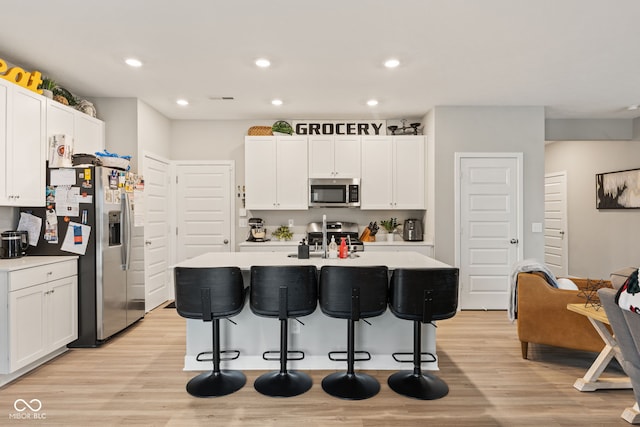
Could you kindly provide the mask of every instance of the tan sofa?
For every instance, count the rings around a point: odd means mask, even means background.
[[[600,352],[604,346],[604,342],[586,317],[567,309],[567,304],[574,303],[585,303],[587,298],[578,295],[581,291],[557,289],[548,284],[541,275],[534,273],[519,273],[517,284],[517,325],[518,337],[521,342],[522,358],[527,359],[529,343],[543,344],[572,349],[596,352]],[[587,279],[570,278],[581,290],[587,286]],[[611,281],[605,281],[605,286],[611,287]]]

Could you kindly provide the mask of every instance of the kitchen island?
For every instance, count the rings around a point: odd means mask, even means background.
[[[178,263],[175,267],[216,267],[237,266],[243,271],[245,286],[250,286],[249,270],[251,266],[296,265],[315,265],[318,269],[326,265],[351,266],[386,266],[391,270],[398,268],[439,268],[451,266],[416,252],[360,252],[356,258],[338,259],[324,259],[316,256],[300,260],[281,252],[209,253]],[[248,302],[240,314],[230,319],[236,323],[221,321],[221,349],[234,349],[242,352],[237,360],[223,362],[223,369],[258,370],[269,370],[277,368],[277,362],[262,360],[263,351],[278,349],[280,327],[277,319],[260,317],[252,313]],[[300,318],[304,326],[293,320],[289,320],[289,349],[305,351],[304,360],[289,362],[290,369],[321,369],[336,370],[343,369],[344,362],[330,361],[326,355],[330,351],[347,350],[347,320],[327,317],[318,307],[312,315]],[[373,369],[392,370],[407,369],[407,365],[396,362],[391,355],[395,351],[411,352],[413,343],[413,322],[398,319],[388,309],[383,315],[367,319],[371,325],[361,321],[356,324],[356,350],[370,351],[372,358],[369,362],[356,362],[356,369]],[[195,359],[198,353],[211,350],[211,323],[187,318],[185,370],[211,370],[211,362],[200,362]],[[436,354],[436,335],[434,325],[425,325],[422,329],[423,351]],[[438,366],[436,361],[423,364],[424,369],[437,370]]]

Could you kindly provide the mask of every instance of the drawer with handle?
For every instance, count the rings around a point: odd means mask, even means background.
[[[11,271],[8,276],[9,280],[9,292],[14,291],[36,285],[71,276],[77,275],[77,260],[72,260],[64,261],[17,270]]]

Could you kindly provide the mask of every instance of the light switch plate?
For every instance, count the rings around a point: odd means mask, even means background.
[[[245,218],[240,218],[239,221],[239,227],[243,228],[248,226],[248,220]]]
[[[531,229],[533,233],[540,233],[543,231],[542,224],[543,223],[532,223],[532,227]]]
[[[288,221],[288,225],[289,227],[293,227],[294,225],[294,221],[293,219],[289,219]]]

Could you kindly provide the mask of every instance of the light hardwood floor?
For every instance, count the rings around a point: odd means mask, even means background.
[[[172,309],[159,308],[148,314],[144,320],[97,349],[74,349],[0,389],[0,425],[40,425],[85,426],[93,425],[206,426],[445,426],[630,426],[619,417],[624,408],[633,404],[632,390],[604,390],[586,393],[575,390],[572,385],[576,378],[582,376],[596,355],[536,345],[530,345],[530,360],[522,360],[515,327],[503,311],[489,312],[462,311],[453,318],[439,323],[438,340],[440,370],[437,374],[447,382],[450,388],[449,396],[433,401],[420,401],[397,395],[385,384],[390,371],[368,371],[381,382],[381,392],[373,398],[362,401],[345,401],[326,395],[319,384],[328,371],[312,371],[314,385],[310,391],[298,397],[283,399],[264,397],[253,389],[253,381],[261,372],[248,370],[246,386],[238,392],[221,398],[201,399],[186,394],[185,384],[196,373],[182,371],[185,342],[185,321]],[[32,421],[11,419],[16,399],[40,399],[46,419]],[[606,370],[609,375],[621,375],[622,370],[614,366]],[[343,364],[336,363],[337,369],[344,369]]]

